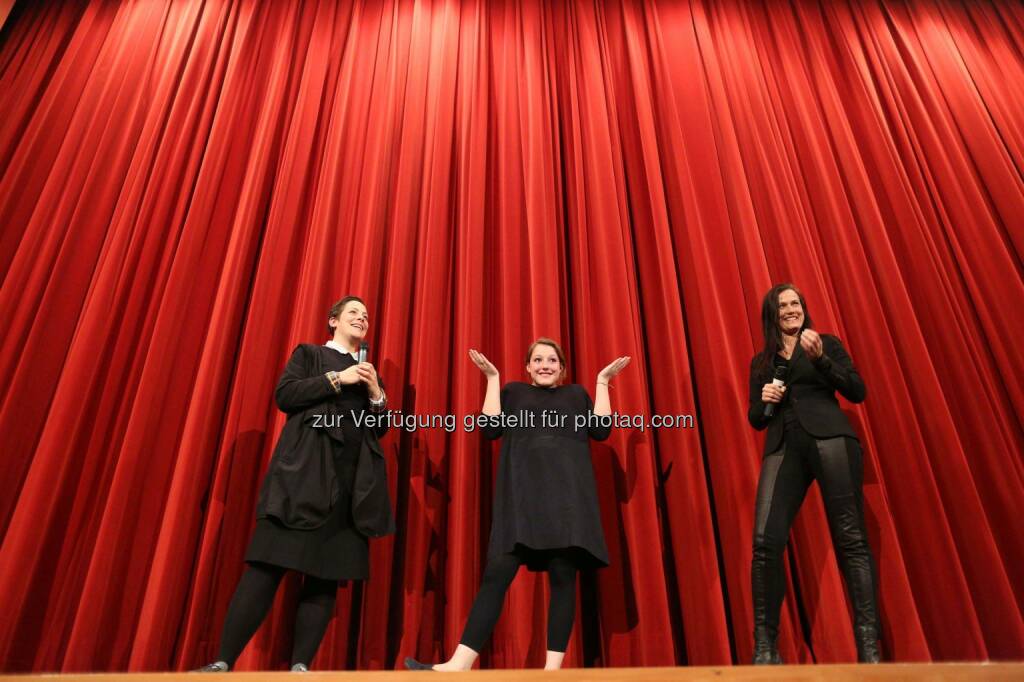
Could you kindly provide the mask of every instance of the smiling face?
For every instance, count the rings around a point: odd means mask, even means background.
[[[357,343],[365,337],[368,329],[368,313],[364,304],[356,299],[346,303],[338,315],[329,318],[328,324],[334,329],[334,340],[340,343]]]
[[[526,370],[531,379],[531,383],[536,386],[545,387],[556,386],[561,379],[564,368],[555,347],[542,343],[536,343],[530,355]]]
[[[778,301],[778,325],[783,334],[790,335],[796,334],[801,328],[804,322],[805,316],[803,307],[800,297],[797,292],[791,289],[786,289],[779,294]]]

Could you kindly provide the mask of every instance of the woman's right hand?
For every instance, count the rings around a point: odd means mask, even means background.
[[[778,386],[772,383],[769,383],[764,385],[762,389],[761,400],[767,403],[779,403],[783,399],[786,388],[785,386]]]
[[[340,383],[344,385],[351,385],[356,384],[363,380],[359,372],[360,365],[357,364],[337,373]]]
[[[498,376],[498,371],[494,365],[481,353],[474,349],[469,349],[469,355],[471,360],[483,373],[488,379]]]

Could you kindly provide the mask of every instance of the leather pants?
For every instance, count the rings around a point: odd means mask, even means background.
[[[862,452],[857,440],[847,437],[816,439],[805,431],[788,410],[782,415],[786,422],[785,440],[779,451],[764,457],[756,499],[752,570],[752,588],[755,632],[767,633],[773,643],[778,631],[780,610],[786,587],[783,556],[792,523],[812,480],[817,480],[820,487],[836,554],[847,584],[854,613],[855,632],[858,638],[878,638],[878,625],[875,568],[865,529],[862,492]]]

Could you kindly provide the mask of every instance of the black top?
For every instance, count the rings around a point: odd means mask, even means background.
[[[543,570],[547,550],[572,550],[582,568],[607,566],[609,561],[602,526],[588,439],[605,440],[610,434],[610,424],[600,425],[586,418],[592,413],[593,404],[585,389],[577,384],[548,388],[513,381],[501,390],[501,412],[508,421],[506,427],[488,426],[481,429],[488,438],[503,438],[493,509],[492,526],[488,554],[490,558],[510,552],[525,553],[529,570]],[[514,427],[510,420],[514,417],[521,421]]]
[[[789,371],[786,382],[787,392],[772,418],[764,419],[765,403],[760,399],[763,385],[772,381],[772,363],[765,369],[758,369],[760,354],[754,356],[751,364],[748,421],[757,430],[768,429],[763,453],[769,454],[778,450],[783,441],[786,414],[796,418],[803,429],[816,438],[829,438],[839,436],[858,437],[841,409],[835,395],[837,391],[850,402],[859,403],[866,398],[866,389],[862,379],[840,340],[833,335],[821,334],[824,355],[812,361],[798,345],[789,362]]]
[[[788,400],[788,396],[784,396],[784,400],[777,406],[781,414],[785,430],[799,428],[799,420],[795,412],[792,408],[792,403]],[[774,370],[784,366],[787,378],[789,373],[790,360],[780,355],[776,354],[773,364],[774,364]]]
[[[295,349],[277,385],[275,396],[279,409],[289,414],[259,494],[256,527],[246,555],[246,561],[272,564],[324,579],[367,579],[369,571],[368,538],[395,532],[386,480],[386,466],[377,440],[386,430],[386,425],[357,425],[351,413],[368,414],[370,405],[366,384],[343,385],[337,393],[326,376],[327,371],[341,371],[357,363],[350,355],[325,346],[302,344]]]
[[[258,518],[274,517],[285,526],[296,529],[310,529],[322,526],[327,520],[340,495],[339,484],[354,488],[350,497],[355,524],[365,535],[378,536],[394,531],[387,491],[385,467],[378,440],[387,430],[386,423],[355,425],[351,411],[369,414],[369,399],[365,384],[346,385],[336,393],[326,375],[327,371],[341,371],[357,363],[352,357],[329,347],[304,344],[295,349],[279,381],[275,394],[278,407],[289,415],[277,444],[260,495],[257,510]],[[341,482],[334,464],[345,448],[352,448],[357,457],[351,475]]]

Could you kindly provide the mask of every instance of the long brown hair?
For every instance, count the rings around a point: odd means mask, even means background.
[[[784,347],[781,330],[779,326],[779,297],[784,291],[791,290],[797,294],[804,315],[803,328],[812,328],[813,324],[803,294],[793,283],[782,283],[774,286],[766,293],[763,299],[761,309],[761,316],[764,344],[762,351],[756,357],[754,366],[759,375],[766,376],[770,374],[774,356]]]

